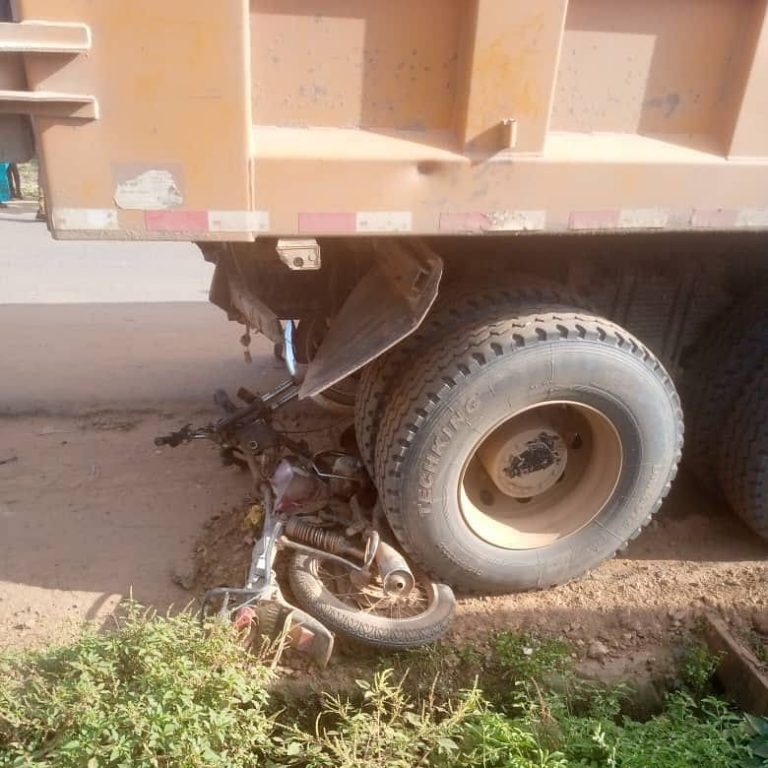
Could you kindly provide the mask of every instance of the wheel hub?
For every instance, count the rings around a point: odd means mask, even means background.
[[[480,460],[499,491],[514,498],[523,499],[534,497],[552,488],[561,478],[566,467],[568,456],[568,448],[564,439],[554,428],[539,421],[534,416],[522,424],[512,423],[483,445],[480,451]]]
[[[481,436],[463,469],[458,490],[460,508],[468,527],[479,537],[496,546],[508,549],[530,549],[546,546],[574,534],[592,521],[608,502],[617,486],[623,465],[623,450],[617,431],[608,418],[593,408],[576,402],[561,401],[540,403],[513,414]]]

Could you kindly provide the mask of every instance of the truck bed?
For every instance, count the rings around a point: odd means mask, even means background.
[[[768,30],[765,0],[617,0],[513,0],[250,0],[168,0],[159,5],[151,0],[17,0],[15,23],[0,24],[0,112],[32,114],[43,161],[54,235],[60,238],[251,240],[259,236],[377,235],[473,235],[485,233],[768,229]]]

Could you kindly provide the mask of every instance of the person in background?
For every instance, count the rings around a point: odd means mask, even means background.
[[[9,171],[10,163],[4,162],[0,164],[0,208],[7,208],[7,201],[11,199],[11,191],[9,181]]]
[[[8,169],[8,178],[10,189],[11,198],[21,200],[22,196],[20,176],[19,169],[17,163],[11,162]]]

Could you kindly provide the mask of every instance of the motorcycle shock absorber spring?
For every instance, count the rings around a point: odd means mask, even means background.
[[[288,538],[310,547],[339,556],[346,557],[352,556],[360,559],[364,559],[364,554],[361,550],[350,543],[344,535],[331,531],[293,517],[286,522],[284,531]]]

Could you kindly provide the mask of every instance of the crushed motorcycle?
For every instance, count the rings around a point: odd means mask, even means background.
[[[446,632],[455,611],[455,598],[449,586],[435,582],[408,562],[387,527],[373,486],[359,456],[335,449],[312,453],[304,442],[297,442],[274,425],[274,413],[298,396],[298,386],[291,378],[263,396],[244,389],[238,390],[239,407],[220,389],[213,399],[224,415],[215,423],[194,429],[189,425],[155,440],[155,445],[175,447],[196,440],[210,440],[218,444],[223,462],[249,470],[253,480],[253,495],[262,509],[262,530],[254,545],[244,586],[211,588],[202,599],[203,616],[216,612],[245,632],[283,640],[324,667],[332,654],[335,634],[369,645],[400,650],[434,642]],[[276,577],[275,562],[280,552],[286,557],[285,571],[296,606],[286,599]]]

